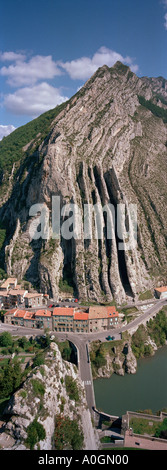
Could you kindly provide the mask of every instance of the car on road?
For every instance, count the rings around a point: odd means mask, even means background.
[[[114,336],[111,337],[109,334],[109,336],[105,338],[109,341],[110,341],[114,340]]]
[[[78,298],[77,300],[76,298],[74,302],[78,302]]]
[[[52,308],[53,306],[51,303],[48,308]]]

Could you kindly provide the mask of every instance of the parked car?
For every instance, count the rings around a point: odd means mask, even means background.
[[[77,300],[76,298],[74,302],[78,302],[78,298]]]
[[[52,308],[54,306],[51,304],[50,303],[49,308]]]
[[[110,341],[114,340],[114,336],[111,337],[110,335],[106,338],[109,342]]]

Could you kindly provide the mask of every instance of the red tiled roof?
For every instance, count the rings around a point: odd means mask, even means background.
[[[118,312],[117,312],[115,307],[114,306],[111,306],[107,307],[108,318],[109,317],[115,317],[119,315]]]
[[[89,318],[89,314],[87,313],[76,312],[75,314],[74,312],[74,320],[88,320]]]
[[[24,319],[28,320],[32,320],[30,319],[34,318],[34,313],[27,311],[26,310],[24,317]]]
[[[42,309],[40,309],[36,311],[35,316],[35,317],[40,316],[51,317],[51,312],[48,310]]]
[[[156,291],[161,292],[166,292],[167,290],[167,286],[163,286],[161,287],[155,288]]]
[[[24,318],[26,313],[26,311],[24,310],[19,309],[15,312],[17,313],[14,313],[14,317],[20,318]]]
[[[57,307],[53,309],[53,316],[57,315],[60,316],[73,316],[74,312],[74,308],[72,307],[67,308],[65,307],[66,308],[61,307]]]
[[[4,312],[5,317],[7,315],[13,315],[16,311],[17,313],[17,309],[16,308],[12,308],[14,309],[8,310],[5,314]]]

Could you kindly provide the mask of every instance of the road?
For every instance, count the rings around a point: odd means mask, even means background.
[[[89,333],[76,333],[58,332],[54,333],[59,341],[69,340],[75,345],[78,351],[79,368],[79,372],[81,379],[84,383],[85,387],[88,406],[90,411],[92,412],[92,410],[95,405],[94,391],[91,370],[91,365],[88,359],[87,348],[89,348],[89,343],[96,340],[105,341],[107,335],[114,335],[115,339],[117,340],[121,339],[121,333],[137,327],[144,322],[149,319],[152,315],[157,313],[163,306],[163,305],[167,305],[167,300],[159,300],[145,312],[128,324],[124,326],[109,330],[101,332]],[[38,329],[34,329],[22,327],[17,327],[12,325],[8,325],[0,323],[0,333],[4,331],[9,331],[13,335],[17,336],[34,335],[41,335],[44,333],[43,330]]]

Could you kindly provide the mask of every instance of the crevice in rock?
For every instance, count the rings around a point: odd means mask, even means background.
[[[110,203],[114,206],[115,210],[115,236],[117,251],[119,272],[122,285],[127,295],[133,297],[133,294],[128,275],[127,267],[126,265],[125,252],[124,250],[120,250],[119,247],[120,240],[117,233],[117,205],[119,202],[116,196],[116,192],[113,188],[113,181],[112,170],[109,171],[104,174],[104,177],[110,199]],[[126,228],[128,228],[128,222],[126,217]]]

